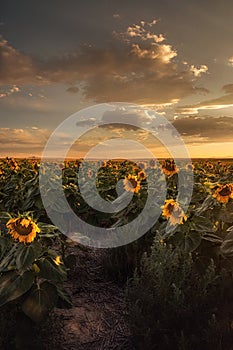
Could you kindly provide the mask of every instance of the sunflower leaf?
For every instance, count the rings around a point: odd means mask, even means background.
[[[191,228],[192,226],[193,230],[200,232],[213,232],[213,223],[207,218],[203,216],[194,216],[191,223]]]
[[[51,258],[44,258],[39,260],[38,261],[38,265],[40,269],[39,277],[43,278],[56,282],[62,282],[66,279],[67,275],[66,270],[64,265],[62,264],[57,265]]]
[[[9,265],[14,266],[15,264],[15,259],[14,255],[17,248],[17,247],[16,243],[10,250],[7,254],[3,259],[0,264],[0,272],[2,272],[6,270],[7,270],[7,269]]]
[[[0,277],[0,306],[4,305],[5,304],[10,301],[14,300],[21,296],[29,290],[33,284],[34,280],[34,276],[33,272],[29,271],[26,271],[22,274],[20,274],[15,271],[10,271]]]
[[[232,257],[233,255],[233,230],[230,230],[228,228],[228,232],[230,232],[226,235],[220,248],[221,253],[225,256]],[[229,228],[231,229],[231,227]]]
[[[34,322],[38,323],[43,321],[46,317],[51,309],[55,306],[57,302],[58,296],[57,290],[55,286],[47,281],[45,281],[38,286],[38,288],[33,291],[27,298],[24,302],[22,306],[22,309],[27,316],[31,318]]]
[[[19,271],[22,271],[26,269],[40,256],[42,249],[41,244],[35,241],[28,246],[22,244],[17,251],[16,260],[16,266]]]
[[[58,295],[58,300],[57,307],[60,308],[64,308],[69,309],[71,308],[73,304],[72,303],[71,295],[61,286],[56,285],[56,287]]]

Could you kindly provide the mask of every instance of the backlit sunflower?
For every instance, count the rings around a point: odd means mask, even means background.
[[[106,161],[102,161],[100,166],[103,168],[103,167],[107,167],[107,162]]]
[[[57,257],[53,259],[54,263],[58,266],[61,264],[62,264],[61,256],[55,256]]]
[[[141,181],[145,179],[146,179],[146,175],[144,171],[139,171],[137,175],[137,179]]]
[[[194,165],[192,163],[188,163],[188,165],[187,163],[185,167],[186,171],[190,171],[190,172],[194,170]]]
[[[17,162],[14,158],[7,158],[7,163],[11,170],[14,170],[12,171],[17,172],[19,168],[19,166]]]
[[[172,176],[178,172],[178,169],[174,161],[172,160],[165,160],[162,164],[162,169],[165,175]]]
[[[6,227],[8,228],[8,232],[14,239],[18,239],[20,243],[21,242],[26,243],[31,243],[35,238],[37,233],[41,232],[39,228],[36,224],[31,218],[12,218],[7,222]]]
[[[140,181],[137,180],[137,176],[132,175],[128,175],[128,177],[123,180],[125,190],[129,192],[131,192],[138,193],[140,189]]]
[[[224,184],[226,185],[217,184],[218,188],[215,191],[213,195],[213,197],[217,199],[220,203],[228,203],[229,199],[233,199],[233,184]]]
[[[183,210],[180,206],[175,200],[171,199],[165,201],[165,205],[161,207],[163,208],[162,215],[166,217],[166,218],[170,220],[170,224],[173,225],[179,224],[183,224],[184,223],[182,222],[187,220],[187,216],[185,214]]]

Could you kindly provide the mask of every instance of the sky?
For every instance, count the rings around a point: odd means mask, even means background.
[[[181,135],[192,157],[233,157],[233,28],[232,24],[233,12],[233,2],[229,0],[159,0],[132,1],[114,0],[87,1],[71,0],[30,1],[26,0],[2,0],[0,9],[0,157],[12,156],[17,157],[40,156],[50,135],[56,127],[74,113],[83,109],[100,103],[123,102],[139,105],[143,108],[155,111],[168,119]],[[92,133],[78,141],[75,155],[82,156],[99,140],[96,132]],[[148,145],[158,157],[165,155],[164,150],[149,140]]]

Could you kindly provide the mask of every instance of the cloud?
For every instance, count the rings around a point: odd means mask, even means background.
[[[1,91],[0,92],[0,98],[3,98],[11,95],[12,94],[20,92],[20,88],[16,85],[13,85],[12,87],[5,89]]]
[[[27,94],[23,93],[22,94],[18,93],[17,94],[13,93],[12,94],[8,94],[7,98],[2,98],[1,104],[3,109],[7,109],[7,110],[15,113],[16,112],[22,111],[26,113],[27,112],[42,112],[40,113],[51,112],[56,111],[57,106],[54,102],[50,100],[45,98],[42,94],[37,94],[33,95],[32,93]],[[61,107],[59,104],[59,108],[61,109]]]
[[[202,75],[202,74],[207,72],[208,71],[208,67],[206,65],[202,65],[198,66],[191,65],[190,70],[190,72],[194,74],[195,77],[198,77]]]
[[[116,13],[114,15],[113,13],[113,18],[116,19],[120,19],[121,18],[120,14]]]
[[[132,44],[131,53],[135,55],[139,58],[145,59],[156,60],[160,60],[165,63],[169,63],[173,58],[177,56],[177,52],[172,49],[171,45],[157,45],[156,43],[152,43],[149,48],[145,49],[144,47],[144,49],[137,44]]]
[[[48,80],[41,77],[40,74],[38,64],[33,58],[17,50],[10,45],[7,40],[0,36],[0,59],[1,63],[0,70],[1,81],[1,85],[5,85],[36,84],[44,84]]]
[[[29,153],[33,154],[34,153],[39,154],[43,149],[50,134],[50,132],[46,129],[42,129],[35,127],[28,127],[24,129],[16,128],[0,128],[0,139],[1,149],[0,156],[7,156],[7,155],[11,156],[12,154],[21,156]]]
[[[220,117],[216,118],[208,116],[200,117],[195,116],[191,116],[186,118],[177,118],[173,121],[173,125],[184,138],[184,139],[190,143],[197,142],[197,143],[208,142],[219,142],[219,141],[223,142],[232,141],[233,137],[233,117]]]
[[[130,43],[130,38],[138,38],[143,41],[148,41],[148,39],[155,43],[160,43],[166,40],[163,34],[156,34],[147,29],[150,27],[150,28],[158,22],[154,20],[150,22],[141,21],[140,24],[134,24],[133,26],[129,26],[125,32],[117,34],[125,41]]]
[[[100,126],[103,128],[111,129],[116,130],[120,129],[129,130],[137,130],[152,121],[152,119],[143,109],[139,110],[133,109],[133,108],[129,110],[129,109],[125,110],[121,108],[119,108],[114,111],[108,111],[103,114],[101,122],[108,125],[106,125]]]
[[[80,91],[79,87],[73,86],[72,86],[68,88],[67,87],[66,92],[73,94],[75,94],[79,92]]]
[[[203,65],[194,68],[190,71],[185,64],[180,69],[174,59],[178,56],[177,50],[168,42],[163,34],[153,31],[157,21],[148,22],[142,21],[127,28],[124,33],[113,33],[113,41],[110,46],[100,48],[90,45],[83,46],[72,53],[61,57],[57,57],[44,61],[33,58],[13,48],[7,41],[1,38],[0,45],[2,63],[2,84],[35,85],[61,84],[72,85],[65,90],[70,93],[77,93],[82,85],[81,91],[85,99],[97,102],[131,102],[143,104],[159,104],[170,103],[174,100],[178,100],[192,94],[203,92],[202,88],[195,87],[195,81],[207,68]]]
[[[203,101],[197,104],[181,106],[176,108],[176,113],[183,114],[197,114],[199,110],[203,110],[220,109],[231,107],[233,106],[233,84],[227,84],[222,88],[225,93],[225,94],[217,98]]]
[[[223,89],[223,91],[227,94],[233,94],[233,84],[226,84],[228,85],[224,85],[222,89]]]
[[[233,56],[232,56],[228,58],[228,65],[232,66],[233,68]]]

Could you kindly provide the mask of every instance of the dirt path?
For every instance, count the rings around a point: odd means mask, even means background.
[[[132,344],[130,332],[127,322],[127,309],[125,301],[125,292],[124,287],[117,284],[109,279],[104,272],[103,265],[103,258],[106,251],[93,249],[85,253],[76,246],[75,251],[77,258],[77,266],[70,274],[66,286],[72,296],[73,308],[68,310],[56,309],[56,315],[62,324],[61,340],[60,349],[68,350],[103,350],[101,349],[111,350],[116,349],[133,350],[134,348]]]

